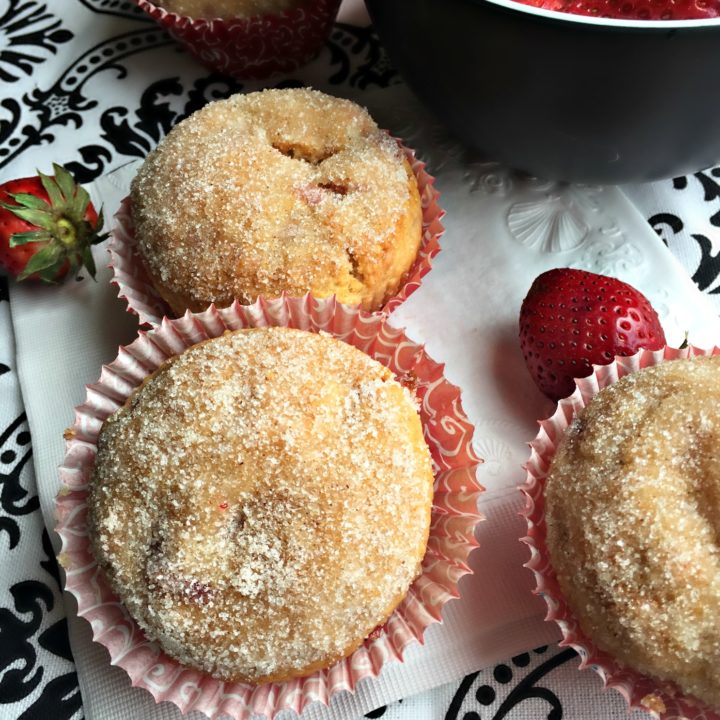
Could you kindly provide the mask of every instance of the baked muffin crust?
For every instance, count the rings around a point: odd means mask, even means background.
[[[654,677],[675,681],[683,690],[712,705],[720,706],[720,563],[719,537],[720,523],[720,357],[667,362],[630,375],[600,391],[567,430],[551,466],[545,487],[547,546],[563,593],[586,634],[601,648],[628,665]]]
[[[154,286],[176,314],[204,310],[212,302],[225,307],[236,298],[245,303],[254,302],[258,295],[278,296],[283,290],[296,297],[309,291],[318,298],[336,294],[341,302],[359,304],[374,311],[396,292],[416,257],[422,236],[422,210],[415,176],[395,141],[378,128],[366,111],[352,102],[307,89],[282,89],[239,95],[210,104],[177,125],[148,157],[131,186],[131,205],[139,251]]]
[[[277,13],[306,4],[310,0],[157,0],[154,4],[178,15],[194,18],[243,18],[272,13]]]
[[[419,572],[428,536],[433,487],[431,463],[413,397],[386,368],[358,350],[329,336],[280,328],[237,331],[192,347],[160,368],[102,427],[88,502],[90,537],[97,559],[123,603],[147,635],[181,663],[207,672],[219,679],[261,682],[306,675],[349,654],[394,610]]]

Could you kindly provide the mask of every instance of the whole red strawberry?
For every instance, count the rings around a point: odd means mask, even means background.
[[[529,371],[539,388],[554,401],[570,395],[575,387],[574,379],[591,375],[593,364],[609,364],[616,355],[625,356],[633,354],[640,348],[655,350],[666,345],[665,336],[656,313],[645,296],[631,286],[614,278],[571,268],[558,268],[543,273],[536,278],[522,304],[519,321],[520,329],[520,345]]]
[[[70,276],[76,276],[83,266],[94,279],[96,270],[90,247],[105,238],[99,234],[103,223],[102,212],[98,215],[86,191],[75,183],[70,173],[59,165],[53,164],[54,178],[40,173],[36,176],[8,181],[0,185],[0,265],[20,280],[28,279],[54,283]]]

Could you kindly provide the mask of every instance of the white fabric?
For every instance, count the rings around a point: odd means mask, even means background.
[[[378,679],[362,683],[356,694],[336,697],[330,709],[314,706],[304,714],[309,719],[347,719],[393,700],[459,678],[466,673],[557,638],[557,630],[542,621],[544,604],[530,594],[531,576],[521,565],[528,554],[517,540],[525,528],[517,513],[522,501],[514,487],[523,481],[522,465],[538,419],[549,414],[553,405],[538,392],[527,375],[517,341],[517,316],[522,298],[537,274],[551,267],[572,265],[619,276],[645,292],[659,310],[671,345],[681,342],[686,329],[695,345],[708,345],[720,340],[720,323],[711,307],[631,204],[618,189],[570,187],[524,179],[468,156],[419,108],[402,87],[396,87],[366,96],[371,111],[413,147],[422,147],[436,177],[446,212],[443,250],[421,288],[393,315],[392,323],[406,327],[410,337],[425,343],[431,357],[446,363],[446,376],[463,389],[463,406],[476,427],[476,449],[486,460],[480,476],[488,491],[480,504],[488,519],[477,530],[481,545],[471,561],[476,574],[461,581],[462,599],[446,606],[443,625],[430,628],[425,647],[411,647],[403,664],[389,663]],[[72,408],[84,400],[84,385],[98,379],[101,364],[114,359],[118,345],[132,341],[137,329],[134,317],[126,313],[103,267],[96,283],[88,281],[51,289],[12,285],[11,302],[20,380],[33,438],[38,489],[46,524],[53,526],[53,501],[58,488],[57,467],[63,456],[62,430],[73,422]],[[148,694],[131,688],[123,671],[109,666],[105,650],[90,641],[89,627],[68,607],[70,634],[88,720],[179,718],[181,713],[167,704],[156,706]],[[113,177],[98,180],[90,190],[112,215],[133,171],[129,166]],[[108,261],[103,247],[94,249],[98,267]]]

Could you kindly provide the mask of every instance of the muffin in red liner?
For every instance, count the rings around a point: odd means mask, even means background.
[[[720,712],[681,690],[675,683],[651,677],[625,665],[603,650],[584,632],[578,619],[569,606],[560,587],[547,544],[547,526],[545,504],[545,482],[560,441],[575,417],[599,391],[631,373],[671,360],[720,355],[720,347],[707,350],[689,346],[683,349],[665,348],[655,351],[641,350],[633,356],[617,358],[607,366],[595,366],[592,375],[576,380],[576,389],[572,395],[559,401],[555,414],[541,422],[538,434],[530,444],[531,452],[526,468],[527,478],[521,489],[526,497],[526,507],[523,513],[528,522],[528,535],[521,540],[530,547],[531,557],[526,566],[533,571],[537,584],[535,590],[546,602],[548,609],[546,620],[558,624],[562,634],[560,645],[574,647],[581,659],[581,669],[591,668],[599,674],[606,688],[613,688],[622,694],[631,709],[642,709],[663,720],[720,720]]]
[[[138,316],[141,324],[158,325],[164,316],[172,317],[173,313],[154,288],[143,265],[136,244],[129,196],[122,201],[116,216],[109,245],[110,265],[113,271],[112,283],[118,287],[118,297],[127,302],[128,310]],[[433,257],[440,251],[440,239],[444,231],[441,220],[445,212],[439,205],[439,193],[434,185],[434,177],[427,173],[425,163],[416,158],[414,151],[405,147],[398,142],[416,178],[422,209],[422,237],[416,258],[406,275],[396,294],[387,300],[380,311],[386,315],[392,312],[417,290],[426,274],[431,270]]]
[[[177,41],[202,63],[212,70],[241,79],[261,79],[276,73],[288,73],[308,62],[317,54],[330,33],[341,0],[307,0],[296,7],[282,12],[235,18],[193,18],[170,12],[146,0],[135,0],[137,5],[164,28]]]
[[[327,703],[336,692],[353,691],[359,681],[377,675],[389,659],[401,660],[407,646],[416,640],[422,642],[426,627],[441,620],[441,609],[448,600],[458,596],[458,580],[470,571],[466,559],[476,545],[474,530],[481,517],[476,506],[482,488],[475,477],[479,459],[471,448],[473,430],[460,405],[460,390],[445,380],[441,366],[429,358],[423,349],[387,323],[383,315],[366,313],[356,307],[340,305],[332,298],[321,300],[307,296],[300,298],[259,299],[253,306],[233,305],[220,311],[212,305],[207,311],[173,320],[164,319],[159,327],[142,333],[131,345],[121,348],[117,359],[103,368],[99,381],[87,387],[87,400],[75,410],[75,423],[66,435],[66,455],[59,472],[62,484],[57,500],[57,530],[63,543],[58,557],[66,573],[66,589],[76,597],[79,615],[91,622],[94,639],[108,649],[111,662],[124,668],[134,685],[148,689],[157,701],[172,701],[185,713],[196,709],[213,718],[223,714],[243,720],[256,714],[271,718],[285,709],[301,713],[311,702]],[[277,326],[327,333],[359,349],[386,366],[417,395],[424,436],[432,455],[435,484],[429,539],[421,573],[383,627],[373,632],[360,648],[330,668],[287,682],[258,685],[222,682],[200,672],[183,667],[146,638],[113,593],[92,552],[86,524],[88,485],[92,472],[98,434],[104,420],[125,403],[135,388],[166,360],[207,339],[239,328]]]

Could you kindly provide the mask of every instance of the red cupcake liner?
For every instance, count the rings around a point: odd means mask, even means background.
[[[242,720],[257,714],[271,719],[284,709],[300,713],[312,702],[328,703],[335,693],[354,690],[359,681],[376,676],[389,659],[402,660],[406,646],[423,639],[426,627],[441,620],[444,603],[459,596],[458,580],[470,571],[467,557],[476,546],[475,527],[481,518],[477,506],[482,488],[475,477],[479,460],[472,447],[473,428],[462,410],[459,389],[445,380],[442,367],[427,356],[423,347],[408,339],[403,331],[389,326],[383,316],[338,303],[332,298],[320,300],[307,295],[302,298],[259,299],[253,306],[233,305],[222,310],[214,308],[174,320],[164,319],[159,327],[141,333],[133,343],[120,349],[117,359],[103,368],[98,382],[88,386],[86,402],[75,409],[75,423],[67,435],[66,454],[60,470],[61,488],[56,501],[57,531],[62,541],[59,560],[66,573],[65,587],[77,600],[78,614],[92,624],[93,639],[108,648],[112,664],[124,668],[134,685],[147,689],[157,701],[171,700],[185,713],[198,710],[213,718],[224,714]],[[104,420],[124,404],[135,388],[165,361],[199,342],[238,328],[280,326],[327,333],[354,346],[393,370],[397,378],[415,388],[425,438],[432,455],[435,483],[429,540],[420,575],[383,627],[376,629],[359,649],[333,666],[301,679],[257,686],[240,683],[225,683],[180,665],[146,637],[114,595],[91,550],[86,523],[88,484],[92,473],[98,434]]]
[[[127,303],[128,311],[138,316],[141,325],[157,326],[164,316],[173,317],[171,309],[154,289],[137,250],[129,197],[125,197],[116,215],[108,249],[111,257],[110,266],[113,272],[112,283],[118,287],[118,297]],[[432,260],[440,250],[440,238],[444,231],[441,220],[445,213],[438,203],[440,195],[434,185],[434,177],[427,172],[425,163],[416,158],[414,151],[405,147],[397,140],[415,175],[422,204],[422,239],[415,261],[407,273],[397,293],[387,300],[379,312],[389,315],[420,287],[422,280],[432,268]]]
[[[522,514],[527,518],[528,534],[521,540],[530,547],[531,557],[525,566],[533,571],[537,585],[534,592],[544,598],[548,609],[546,620],[558,624],[562,634],[560,645],[573,647],[581,658],[580,669],[590,668],[599,674],[605,688],[617,690],[626,700],[630,709],[645,710],[661,720],[720,720],[720,713],[699,700],[686,694],[673,683],[650,677],[622,664],[605,651],[600,650],[584,632],[565,600],[552,565],[546,542],[546,529],[544,499],[544,483],[559,442],[575,416],[599,391],[630,373],[671,360],[702,356],[720,355],[720,347],[707,350],[689,346],[683,349],[663,348],[655,351],[641,350],[631,357],[617,357],[607,366],[594,366],[594,372],[588,377],[576,380],[576,390],[567,398],[560,400],[553,416],[540,422],[539,435],[530,443],[531,453],[526,468],[527,473],[526,482],[520,489],[526,495],[526,507]]]
[[[134,0],[138,7],[160,24],[168,33],[204,65],[213,70],[240,79],[261,79],[277,73],[289,73],[310,61],[318,52],[329,35],[339,8],[340,0],[307,0],[302,6],[279,13],[254,16],[246,18],[203,18],[195,19],[170,12],[146,0]]]

